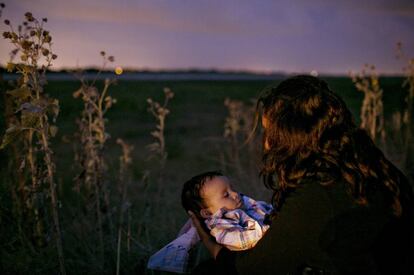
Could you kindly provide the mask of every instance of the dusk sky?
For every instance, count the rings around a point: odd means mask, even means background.
[[[115,66],[143,69],[183,69],[196,68],[203,69],[248,70],[263,72],[305,73],[315,70],[321,73],[346,74],[351,70],[359,71],[365,63],[374,64],[381,73],[401,73],[404,62],[395,59],[396,42],[401,41],[408,56],[414,57],[414,0],[343,0],[339,1],[321,0],[256,0],[146,0],[0,0],[6,4],[1,21],[8,18],[15,26],[22,22],[24,12],[31,11],[36,18],[48,17],[46,28],[52,32],[54,52],[60,57],[54,62],[54,68],[101,65],[100,51],[104,50],[116,59]],[[0,62],[4,65],[8,61],[11,48],[3,38],[0,45]],[[2,22],[0,31],[8,30]]]

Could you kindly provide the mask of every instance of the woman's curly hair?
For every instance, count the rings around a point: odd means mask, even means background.
[[[349,110],[341,98],[330,90],[326,82],[311,76],[296,76],[283,81],[275,88],[268,88],[258,101],[258,106],[262,106],[262,117],[266,122],[263,139],[266,144],[264,150],[262,174],[265,185],[275,190],[273,200],[276,206],[280,205],[289,190],[298,188],[304,178],[314,178],[323,185],[335,184],[343,180],[347,184],[348,191],[358,204],[369,204],[377,190],[381,191],[395,215],[400,216],[404,210],[413,208],[412,190],[406,177],[388,160],[365,132],[357,127]]]

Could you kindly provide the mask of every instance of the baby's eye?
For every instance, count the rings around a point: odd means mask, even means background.
[[[225,194],[224,192],[224,197],[228,197],[229,195],[229,193],[227,191]]]

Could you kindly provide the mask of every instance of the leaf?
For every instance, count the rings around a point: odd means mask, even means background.
[[[38,128],[40,123],[40,119],[39,115],[35,113],[31,113],[23,110],[21,118],[21,123],[23,127],[28,128]]]
[[[39,77],[39,84],[41,87],[47,84],[47,80],[45,75],[41,74]]]
[[[49,113],[53,116],[53,121],[55,121],[59,113],[60,109],[59,105],[59,101],[56,99],[49,98],[47,104],[47,109]]]
[[[25,102],[27,103],[23,103],[16,112],[16,113],[20,111],[26,111],[35,114],[42,114],[44,108],[41,107],[37,105],[31,104],[33,103]]]
[[[49,127],[49,131],[51,136],[54,137],[55,137],[58,131],[58,127],[53,125],[52,125],[50,126]]]
[[[160,132],[158,131],[153,131],[152,130],[151,135],[156,138],[160,138]]]
[[[22,160],[19,167],[19,171],[23,171],[24,167],[25,169],[26,163],[26,159],[25,158],[23,159]]]
[[[23,99],[23,100],[31,96],[31,92],[29,88],[27,87],[20,87],[13,90],[7,92],[7,94],[17,98]]]
[[[14,71],[14,70],[16,66],[14,63],[9,62],[8,64],[7,62],[7,66],[6,69],[7,67],[7,72],[9,72],[9,73]]]
[[[14,125],[13,125],[7,129],[4,136],[3,137],[2,142],[0,146],[0,150],[4,149],[8,144],[16,140],[16,139],[22,130],[21,127],[18,127]]]
[[[76,98],[80,97],[81,93],[82,95],[83,89],[82,87],[73,93],[73,97]]]
[[[158,143],[153,143],[146,146],[150,151],[155,151],[155,152],[159,150],[160,148],[160,147]]]

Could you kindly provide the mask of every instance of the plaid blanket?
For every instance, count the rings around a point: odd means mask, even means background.
[[[231,250],[245,250],[254,247],[268,229],[270,226],[264,223],[265,216],[270,213],[273,209],[271,205],[261,201],[256,201],[242,194],[243,204],[243,208],[232,210],[221,209],[215,213],[209,218],[205,220],[206,225],[210,230],[210,234],[214,236],[217,242],[225,246]]]
[[[190,218],[180,231],[177,238],[169,243],[161,249],[151,256],[148,262],[147,267],[149,269],[172,272],[177,273],[186,273],[190,272],[193,267],[195,263],[190,260],[190,256],[192,248],[200,241],[199,237],[195,227],[192,224]]]

